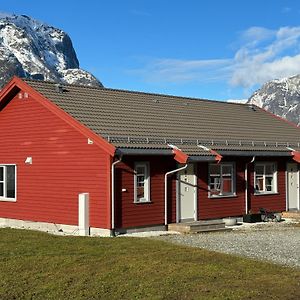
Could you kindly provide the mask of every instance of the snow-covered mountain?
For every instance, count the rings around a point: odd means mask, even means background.
[[[102,86],[102,84],[90,73],[79,68],[79,63],[70,38],[65,32],[24,15],[19,16],[15,15],[0,14],[0,87],[14,75],[21,77],[25,77],[38,79],[56,81],[64,83],[79,84],[83,84],[95,86]]]
[[[254,104],[265,109],[294,123],[300,126],[300,75],[296,75],[288,78],[278,79],[270,81],[266,83],[250,97],[247,103],[250,104]]]

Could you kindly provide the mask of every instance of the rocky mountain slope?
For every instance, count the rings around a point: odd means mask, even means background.
[[[78,60],[70,38],[66,33],[61,30],[45,24],[23,15],[19,16],[13,15],[0,14],[0,87],[14,75],[36,79],[58,81],[56,82],[75,84],[83,84],[95,86],[103,86],[90,72],[80,69]]]
[[[278,79],[270,81],[266,83],[250,97],[247,103],[250,104],[254,104],[265,109],[294,123],[300,126],[300,75],[296,75],[288,78]]]

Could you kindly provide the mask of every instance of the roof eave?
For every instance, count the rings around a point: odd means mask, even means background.
[[[286,157],[290,157],[292,156],[290,151],[269,151],[251,150],[244,151],[238,150],[225,150],[221,151],[217,151],[223,156],[243,156],[241,157],[248,156],[253,156],[272,157],[282,157],[282,156]]]
[[[132,148],[125,148],[119,147],[121,148],[117,148],[116,154],[129,155],[164,155],[162,156],[169,155],[173,155],[172,153],[172,149],[150,149]]]
[[[225,150],[221,151],[217,151],[224,157],[228,156],[247,157],[255,156],[262,157],[290,157],[292,156],[290,151],[259,151],[251,150],[247,151],[233,150]],[[172,149],[157,149],[127,148],[119,147],[116,152],[117,154],[133,156],[134,155],[139,156],[146,155],[152,156],[150,155],[173,156]],[[193,162],[200,161],[215,161],[215,155],[189,155],[189,161]]]

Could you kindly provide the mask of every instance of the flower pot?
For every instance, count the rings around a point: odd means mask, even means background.
[[[233,226],[237,224],[237,219],[232,217],[227,217],[229,218],[223,218],[223,222],[224,222],[226,226]]]

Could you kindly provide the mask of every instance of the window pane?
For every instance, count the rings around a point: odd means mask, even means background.
[[[3,197],[4,195],[4,189],[3,184],[4,183],[0,182],[0,197]]]
[[[221,169],[220,165],[212,164],[209,167],[210,179],[209,177],[210,187],[210,191],[211,195],[219,195],[221,191]]]
[[[273,177],[266,177],[266,191],[273,191]]]
[[[225,177],[227,178],[223,178],[223,189],[222,193],[225,194],[231,194],[233,193],[232,188],[232,181],[231,177]]]
[[[145,167],[141,166],[138,166],[136,169],[136,174],[139,175],[144,175],[145,173]]]
[[[142,175],[138,175],[137,178],[137,186],[139,187],[143,187],[144,185],[145,177]]]
[[[222,175],[225,176],[231,176],[232,172],[232,166],[223,166],[222,169]]]
[[[256,165],[255,168],[255,173],[258,175],[263,175],[264,173],[264,166],[260,165]]]
[[[272,188],[272,186],[270,186],[266,185],[266,191],[270,191],[269,192],[273,191]]]
[[[140,187],[137,187],[137,200],[141,200],[139,199],[144,198],[144,186]]]
[[[4,179],[4,168],[2,167],[0,167],[0,181],[3,181]]]
[[[256,185],[255,189],[259,191],[263,191],[264,187],[263,189],[263,177],[256,176]]]
[[[211,177],[213,174],[213,176],[220,175],[221,171],[220,173],[221,170],[220,165],[210,165],[210,173]]]
[[[10,198],[15,198],[15,166],[8,166],[6,167],[7,175],[7,181],[6,185],[7,189],[7,197]]]
[[[266,185],[273,185],[273,176],[266,176]]]
[[[221,184],[220,177],[210,177],[210,191],[212,195],[219,195],[221,190]]]
[[[274,171],[274,165],[272,164],[267,164],[265,169],[266,175],[273,175]]]
[[[135,165],[135,201],[138,202],[145,202],[149,200],[148,197],[149,197],[148,192],[148,183],[149,177],[148,164],[139,163]]]
[[[222,168],[222,183],[223,181],[222,190],[222,194],[232,194],[232,166],[230,165],[223,165]]]

